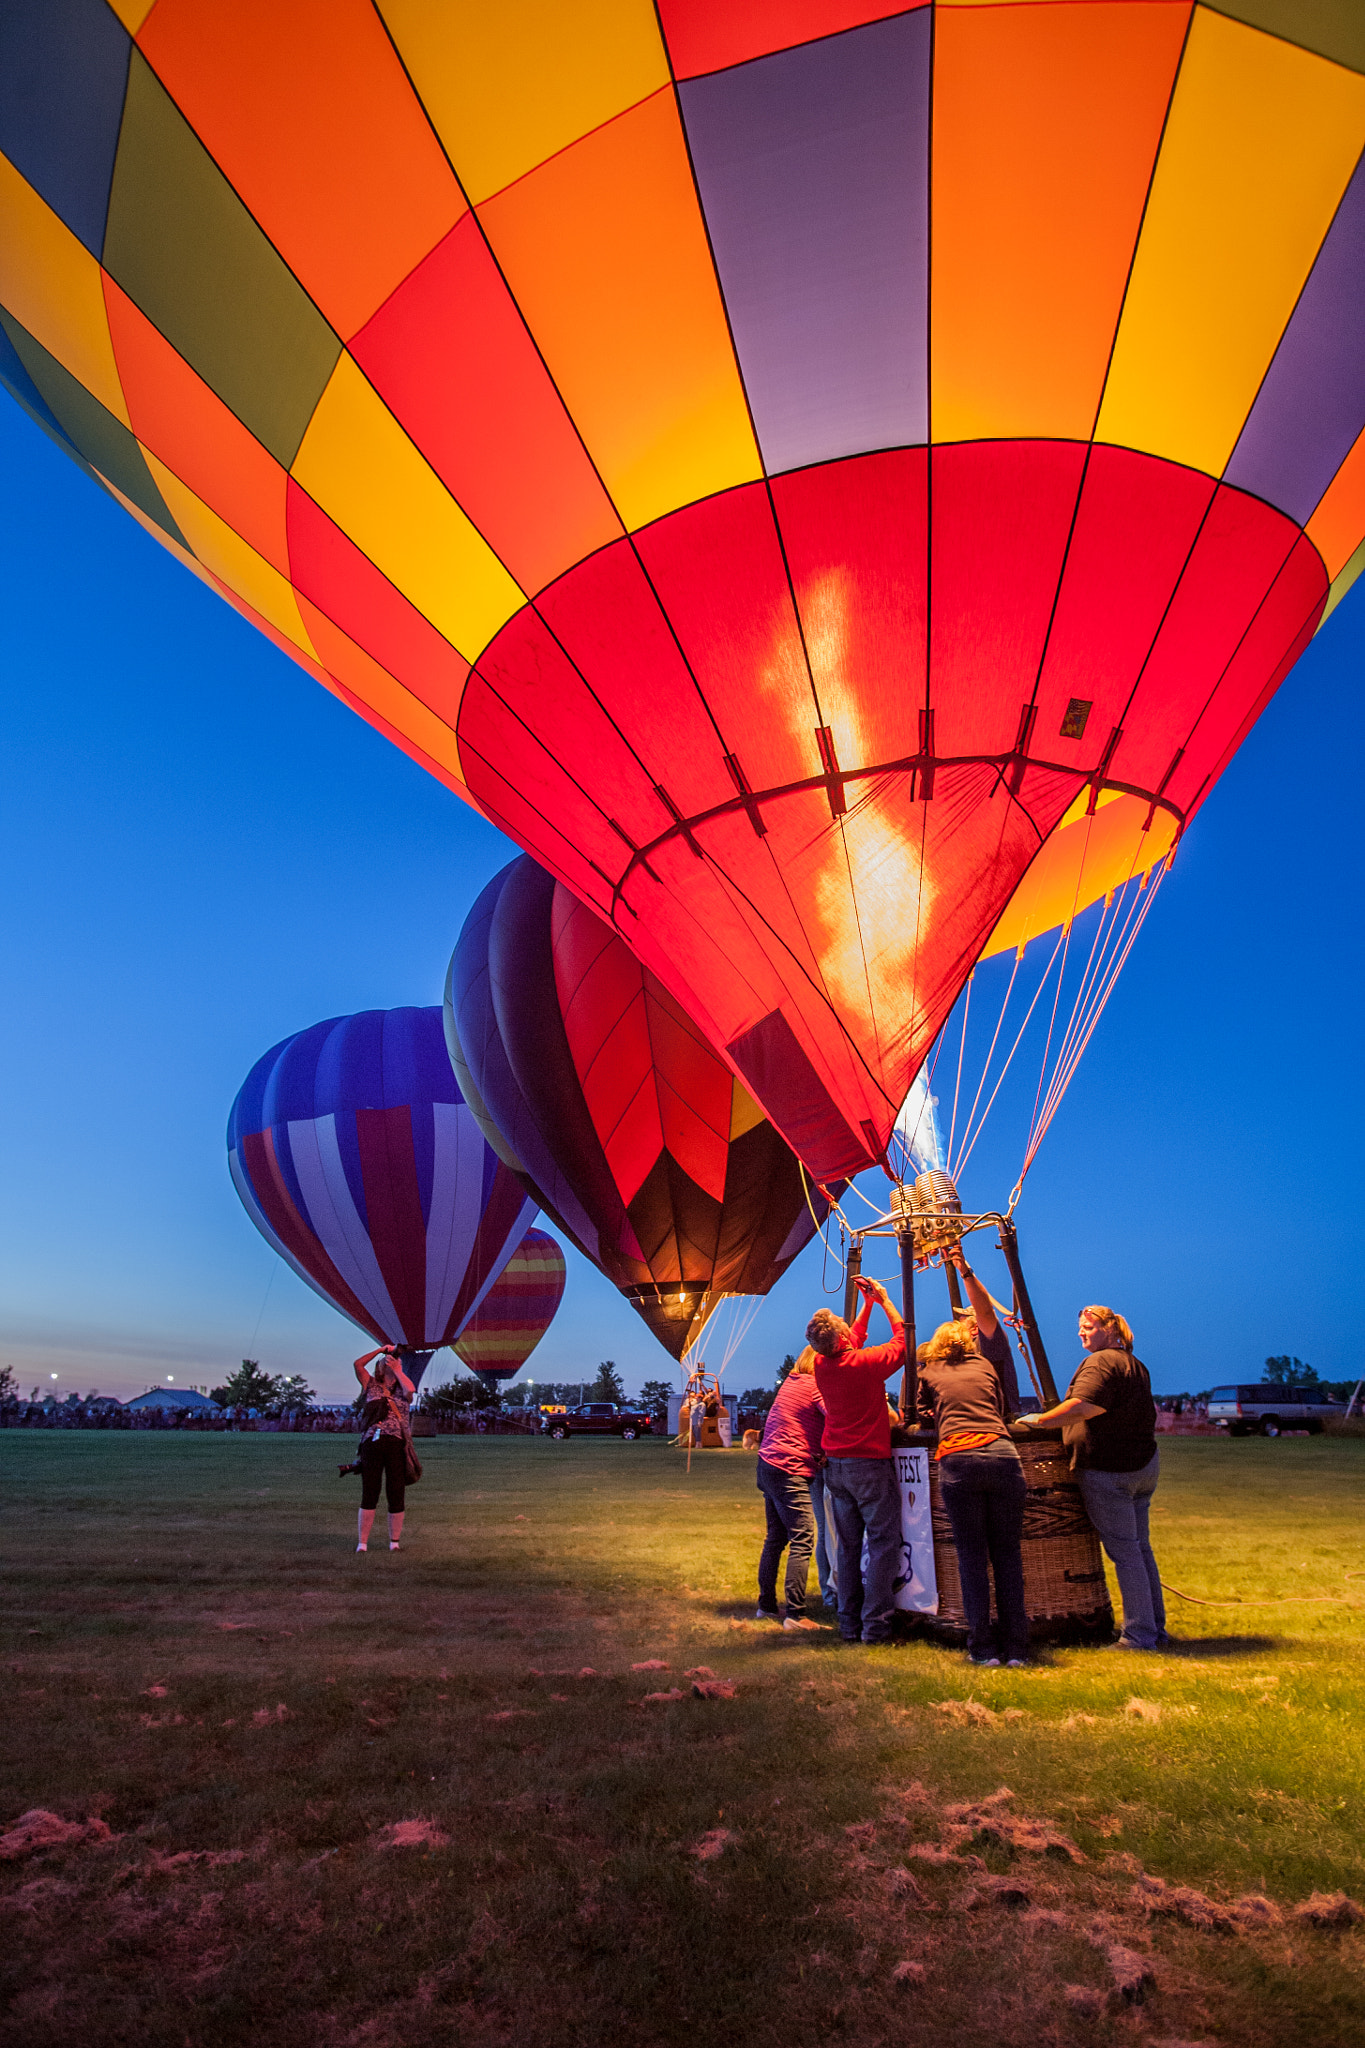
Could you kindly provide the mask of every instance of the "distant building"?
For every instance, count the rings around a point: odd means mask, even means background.
[[[216,1411],[216,1404],[204,1395],[194,1390],[168,1387],[150,1389],[124,1404],[130,1411],[159,1407]]]

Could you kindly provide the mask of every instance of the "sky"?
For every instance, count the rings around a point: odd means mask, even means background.
[[[0,1356],[24,1388],[129,1396],[154,1385],[215,1385],[248,1354],[274,1372],[303,1372],[323,1400],[350,1396],[350,1360],[370,1342],[305,1287],[254,1231],[228,1180],[224,1127],[237,1088],[260,1053],[309,1022],[367,1008],[439,1002],[450,951],[474,896],[516,849],[209,594],[0,396],[0,568],[3,681],[3,1109],[0,1113]],[[1301,659],[1191,827],[1029,1177],[1015,1217],[1035,1303],[1058,1379],[1074,1367],[1076,1308],[1098,1300],[1126,1314],[1159,1391],[1261,1377],[1266,1356],[1291,1352],[1331,1379],[1356,1375],[1357,1194],[1365,1149],[1358,761],[1365,757],[1365,578]],[[629,1390],[677,1371],[608,1282],[569,1246],[565,1303],[523,1377],[570,1380],[614,1358]],[[815,1242],[759,1308],[728,1364],[727,1387],[767,1386],[816,1305],[842,1293],[836,1262]],[[1020,1059],[963,1179],[969,1209],[1002,1207],[1016,1178],[1038,1066]],[[983,1236],[972,1257],[997,1295],[1007,1291],[1002,1262]],[[920,1281],[921,1323],[947,1303],[937,1274]],[[893,1253],[869,1246],[864,1269],[892,1279]]]

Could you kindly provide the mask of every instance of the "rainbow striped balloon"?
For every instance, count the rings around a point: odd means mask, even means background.
[[[547,1330],[559,1306],[566,1283],[566,1263],[557,1241],[547,1233],[535,1228],[529,1230],[468,1322],[453,1349],[473,1371],[491,1380],[510,1379],[520,1370]]]

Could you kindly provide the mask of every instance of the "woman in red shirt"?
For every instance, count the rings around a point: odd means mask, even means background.
[[[759,1562],[759,1601],[756,1619],[775,1622],[781,1619],[777,1599],[777,1574],[783,1551],[787,1549],[785,1630],[813,1630],[819,1625],[805,1615],[809,1570],[816,1534],[809,1482],[823,1460],[824,1407],[814,1381],[815,1353],[807,1345],[783,1382],[767,1417],[757,1463],[757,1485],[764,1498],[768,1530]]]

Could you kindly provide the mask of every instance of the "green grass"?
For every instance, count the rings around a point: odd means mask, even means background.
[[[460,1437],[425,1441],[402,1554],[353,1555],[356,1483],[335,1478],[340,1438],[2,1433],[0,1648],[7,1712],[0,1825],[33,1807],[106,1820],[115,1838],[0,1865],[6,1912],[0,1983],[8,2025],[27,2048],[109,2043],[397,2048],[626,2044],[1029,2043],[1347,2043],[1365,2035],[1365,1935],[1285,1924],[1250,1936],[1146,1917],[1131,1899],[1138,1868],[1222,1900],[1261,1890],[1286,1909],[1316,1890],[1365,1896],[1361,1830],[1365,1445],[1357,1441],[1176,1439],[1165,1444],[1153,1536],[1166,1581],[1209,1606],[1170,1601],[1179,1652],[1146,1658],[1057,1649],[1029,1674],[982,1671],[925,1642],[868,1651],[747,1627],[762,1519],[751,1459],[740,1452],[684,1458],[661,1444]],[[1085,1862],[1034,1858],[945,1825],[945,1809],[1008,1785],[1014,1809],[1071,1836]],[[1107,1942],[1146,1953],[1155,1977],[1144,2002],[1087,2016],[1067,2001],[1066,1984],[1108,1994]],[[700,1663],[738,1684],[735,1698],[638,1705]],[[1008,1869],[1031,1894],[1025,1910],[965,1898]],[[386,1849],[384,1829],[424,1821],[440,1840]],[[944,1842],[962,1852],[948,1864],[915,1859],[914,1848]],[[717,1828],[729,1834],[714,1860],[693,1852]],[[893,1981],[908,1960],[924,1980]]]

